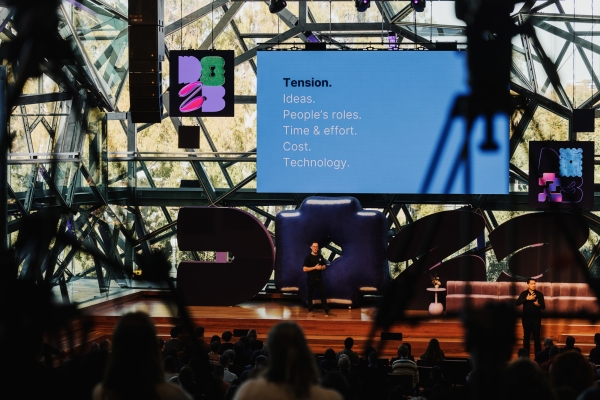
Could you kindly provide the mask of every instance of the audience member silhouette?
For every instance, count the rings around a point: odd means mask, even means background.
[[[181,352],[184,348],[184,344],[181,339],[182,332],[182,328],[179,326],[175,326],[170,330],[170,334],[171,338],[165,342],[164,346],[166,351],[170,348],[174,348],[177,352]]]
[[[247,334],[250,344],[249,342],[249,347],[252,352],[250,355],[251,356],[254,351],[259,350],[263,348],[263,343],[262,341],[258,339],[257,332],[255,329],[250,329]]]
[[[379,368],[378,357],[376,352],[374,351],[373,351],[368,354],[368,368]]]
[[[396,375],[409,375],[413,377],[413,388],[415,388],[419,382],[418,369],[416,363],[413,361],[408,359],[408,348],[405,344],[399,345],[398,352],[399,358],[393,362],[392,367],[392,373]]]
[[[214,367],[213,376],[213,382],[212,393],[214,399],[219,399],[223,398],[226,392],[230,386],[230,383],[224,381],[224,368],[220,365]]]
[[[176,360],[171,356],[166,356],[163,363],[164,367],[164,376],[166,381],[170,381],[172,377],[176,377],[178,376]]]
[[[190,359],[188,366],[191,368],[194,374],[194,379],[196,383],[200,386],[200,390],[207,396],[210,392],[210,387],[212,370],[208,361],[208,354],[204,354],[202,358],[195,358]]]
[[[480,308],[466,308],[462,315],[465,332],[465,346],[470,355],[471,364],[473,369],[468,376],[467,385],[457,386],[447,391],[441,391],[433,393],[429,400],[452,400],[456,399],[465,400],[506,400],[506,386],[503,382],[507,360],[511,359],[515,338],[516,311],[513,304],[502,302],[489,302]]]
[[[339,359],[342,354],[346,354],[349,358],[351,364],[354,365],[358,365],[360,361],[360,358],[358,354],[352,350],[353,344],[354,346],[354,341],[352,337],[347,337],[344,341],[344,349],[337,353],[337,358],[339,362]]]
[[[337,358],[336,354],[334,350],[330,348],[329,348],[325,351],[323,360],[320,361],[319,364],[320,367],[327,372],[328,372],[336,368],[337,368]]]
[[[360,388],[360,383],[358,375],[350,371],[351,367],[350,358],[346,355],[341,355],[338,363],[338,367],[339,371],[346,379],[351,389],[351,393],[352,393],[350,398],[356,398],[359,392]]]
[[[554,345],[553,343],[553,339],[548,337],[544,339],[544,349],[536,354],[534,359],[537,364],[540,365],[545,362],[548,361],[550,348]]]
[[[238,379],[232,382],[228,389],[227,389],[223,398],[225,400],[232,400],[235,396],[240,385],[241,385],[241,381]]]
[[[561,353],[567,351],[576,351],[580,353],[581,353],[581,349],[580,348],[575,346],[575,338],[572,336],[567,336],[566,340],[565,341],[565,347],[564,347],[560,349]]]
[[[413,355],[412,354],[412,347],[410,343],[408,342],[404,342],[403,344],[407,346],[408,350],[408,354],[407,358],[412,361],[415,361],[415,359]]]
[[[305,337],[300,327],[292,322],[281,322],[273,327],[269,333],[267,341],[268,364],[264,374],[256,379],[250,379],[243,383],[236,395],[235,400],[258,399],[268,400],[273,399],[300,399],[305,398],[313,400],[322,399],[338,399],[342,398],[337,392],[319,387],[318,384],[319,376],[315,357],[308,347]]]
[[[442,371],[440,366],[433,366],[430,371],[429,379],[419,384],[425,389],[432,389],[432,391],[437,391],[449,389],[452,385],[451,382],[443,377]]]
[[[596,333],[594,336],[594,342],[596,346],[590,350],[589,357],[590,359],[594,359],[596,362],[600,361],[600,333]]]
[[[529,353],[529,351],[523,348],[520,348],[517,354],[518,358],[525,358],[529,359],[530,358]]]
[[[230,331],[224,331],[221,336],[223,340],[220,345],[219,352],[220,355],[224,353],[227,350],[233,349],[233,343],[230,342],[233,336],[232,332]]]
[[[445,357],[444,352],[441,350],[439,342],[436,338],[432,338],[429,342],[428,346],[425,351],[420,357],[420,358],[425,366],[432,366],[436,365],[441,366],[442,362]]]
[[[330,389],[340,394],[343,400],[353,400],[353,393],[350,385],[347,380],[341,372],[337,371],[329,371],[323,378],[321,384],[322,388]]]
[[[194,373],[192,369],[188,366],[182,368],[178,376],[181,387],[189,394],[195,399],[202,399],[204,396],[201,386],[196,382]]]
[[[219,365],[219,361],[220,357],[218,353],[218,350],[220,346],[220,342],[214,341],[210,343],[210,353],[208,354],[210,366],[211,365],[215,366]]]
[[[234,380],[238,378],[234,373],[230,372],[228,368],[229,366],[230,360],[228,354],[224,354],[220,356],[220,365],[223,369],[224,371],[224,375],[223,380],[229,384]]]
[[[233,350],[235,353],[234,365],[236,366],[240,373],[243,372],[244,368],[248,365],[249,361],[249,357],[247,356],[245,344],[242,340],[240,340],[236,342],[235,341]]]
[[[545,362],[540,365],[540,370],[543,372],[548,373],[553,362],[554,362],[554,358],[560,353],[560,349],[556,346],[552,346],[549,351],[549,357],[548,361]]]
[[[198,326],[195,330],[196,341],[194,345],[194,356],[197,357],[199,353],[202,353],[207,354],[210,350],[210,345],[204,340],[205,328],[201,326]]]
[[[247,379],[253,379],[257,377],[266,369],[267,363],[267,356],[261,355],[256,357],[254,367],[251,369],[243,372],[241,382],[243,382]]]
[[[242,372],[243,372],[244,368],[239,366],[235,363],[236,357],[236,353],[234,349],[229,349],[223,353],[229,357],[229,361],[228,370],[232,373],[236,375],[237,377],[241,376]]]
[[[505,388],[505,394],[507,399],[516,400],[558,400],[547,379],[541,372],[536,364],[529,359],[519,358],[508,365],[505,371],[503,385]]]
[[[595,378],[595,366],[593,370],[591,365],[578,351],[566,351],[557,355],[550,369],[550,379],[554,388],[569,387],[575,391],[576,396],[594,384]]]
[[[107,368],[102,383],[98,384],[94,390],[93,395],[93,400],[110,399],[183,399],[188,400],[192,398],[180,388],[175,385],[165,382],[161,359],[156,343],[156,330],[150,318],[146,314],[139,312],[127,314],[120,318],[113,333],[113,349],[109,356]]]
[[[596,400],[600,399],[600,386],[593,386],[583,391],[577,398],[577,400]]]

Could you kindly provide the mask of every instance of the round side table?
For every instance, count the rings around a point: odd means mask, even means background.
[[[425,290],[432,292],[434,292],[435,296],[435,301],[429,305],[429,311],[430,315],[441,315],[443,312],[444,308],[442,303],[438,303],[438,292],[444,292],[447,290],[444,288],[428,288]]]

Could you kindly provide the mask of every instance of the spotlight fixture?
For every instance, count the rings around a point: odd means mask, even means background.
[[[355,0],[355,6],[358,12],[365,12],[370,6],[370,0]]]
[[[426,0],[411,0],[411,5],[413,9],[417,12],[423,12],[426,6]]]
[[[269,9],[270,13],[274,14],[278,13],[284,9],[287,5],[286,1],[282,0],[271,0],[269,7]]]

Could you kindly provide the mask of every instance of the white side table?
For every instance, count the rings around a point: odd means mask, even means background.
[[[429,311],[430,315],[441,315],[443,312],[444,308],[442,303],[438,303],[438,292],[444,292],[447,290],[444,288],[428,288],[425,290],[436,293],[435,294],[435,301],[429,305]]]

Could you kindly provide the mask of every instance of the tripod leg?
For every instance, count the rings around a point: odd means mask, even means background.
[[[455,117],[462,115],[461,109],[466,100],[466,96],[460,96],[455,99],[452,111],[443,128],[437,145],[430,163],[423,183],[420,191],[422,194],[426,194],[430,188],[435,173],[437,169],[439,159],[440,159],[447,142],[451,127]]]

